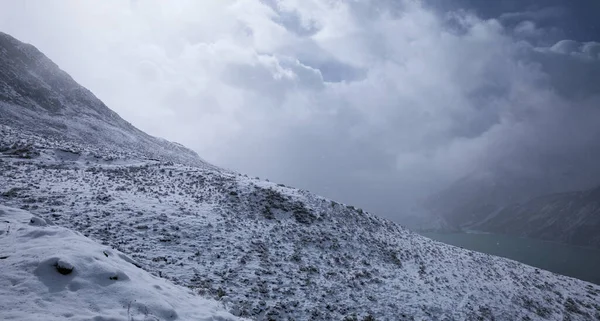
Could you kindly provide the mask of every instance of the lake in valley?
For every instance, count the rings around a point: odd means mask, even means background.
[[[504,235],[472,233],[449,233],[423,232],[422,235],[441,242],[460,247],[507,258],[546,270],[584,280],[593,283],[600,284],[600,250],[573,246],[551,242]]]

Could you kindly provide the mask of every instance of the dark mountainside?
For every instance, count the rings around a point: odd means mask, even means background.
[[[178,144],[165,141],[148,135],[133,126],[111,110],[88,90],[77,83],[72,78],[32,45],[23,43],[0,31],[0,124],[21,128],[46,136],[62,136],[66,140],[83,142],[96,145],[107,150],[121,149],[131,151],[148,158],[166,157],[181,163],[198,165],[204,163],[196,153]]]
[[[36,222],[64,227],[121,252],[128,256],[127,263],[186,288],[194,293],[219,300],[233,315],[262,320],[600,320],[600,286],[541,270],[510,260],[443,244],[416,234],[399,225],[357,208],[320,197],[309,192],[227,171],[206,163],[185,148],[142,133],[116,115],[89,92],[75,82],[35,48],[2,33],[0,47],[0,205],[27,210],[37,217]],[[59,309],[65,293],[80,288],[66,276],[54,290],[56,301],[48,302],[29,301],[30,305],[50,304]],[[107,287],[130,281],[106,275],[93,275]],[[170,320],[183,319],[170,313],[164,318],[154,317],[162,311],[143,310],[147,320]],[[101,263],[110,256],[106,253],[86,253],[88,257]],[[36,230],[30,237],[42,242],[48,231]],[[75,274],[94,273],[79,265],[70,267]],[[0,237],[10,245],[13,233],[1,231]],[[125,301],[121,321],[131,321]],[[20,306],[1,306],[0,320],[7,309],[19,310]],[[28,264],[19,274],[36,273]],[[0,247],[0,261],[10,256]],[[6,264],[0,274],[16,266]],[[15,296],[23,295],[22,291],[14,291]]]
[[[442,191],[429,198],[426,203],[427,208],[434,214],[441,217],[451,226],[462,228],[468,227],[479,222],[490,214],[509,204],[527,199],[528,195],[543,194],[536,186],[535,182],[514,177],[498,180],[497,175],[489,173],[481,174],[477,173],[464,177]]]
[[[565,243],[573,245],[600,248],[600,241],[597,235],[600,231],[600,222],[598,206],[598,188],[586,189],[580,192],[565,191],[566,187],[545,178],[520,176],[513,172],[504,172],[500,174],[473,174],[459,180],[449,187],[429,198],[425,205],[428,212],[442,220],[445,224],[440,230],[452,231],[461,230],[472,230],[534,238]]]
[[[578,192],[551,194],[533,198],[523,202],[510,205],[505,207],[484,221],[474,225],[474,228],[485,231],[504,234],[515,235],[554,241],[581,246],[600,248],[600,187]]]

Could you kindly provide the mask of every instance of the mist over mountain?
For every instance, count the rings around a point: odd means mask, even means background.
[[[598,186],[577,191],[566,192],[563,184],[551,184],[551,179],[530,178],[505,174],[501,179],[492,175],[474,175],[463,178],[439,193],[430,197],[424,205],[425,211],[424,217],[432,222],[415,221],[411,226],[423,230],[454,231],[467,231],[472,230],[534,238],[588,247],[600,247],[597,236],[600,229],[598,207]],[[434,223],[437,219],[442,223]]]
[[[600,229],[600,187],[576,192],[551,194],[532,198],[527,200],[502,207],[472,223],[470,228],[497,233],[535,238],[588,247],[600,248],[600,237],[598,233]]]
[[[530,197],[545,193],[577,191],[600,184],[598,139],[600,70],[597,1],[444,1],[378,0],[356,1],[183,1],[175,5],[158,1],[106,2],[98,3],[45,1],[29,7],[22,2],[6,3],[0,15],[0,28],[33,43],[131,123],[151,134],[182,143],[212,162],[231,169],[303,188],[356,205],[397,221],[408,215],[420,213],[416,206],[458,181],[468,177],[491,176],[512,193],[506,176],[528,181],[523,193]]]
[[[321,197],[307,191],[243,175],[208,164],[182,146],[143,133],[127,123],[33,47],[1,33],[0,50],[0,212],[0,260],[5,263],[0,272],[0,318],[43,320],[109,320],[237,320],[243,318],[259,320],[534,320],[587,320],[600,318],[600,286],[545,271],[510,260],[446,245],[413,233],[402,226],[357,207]]]

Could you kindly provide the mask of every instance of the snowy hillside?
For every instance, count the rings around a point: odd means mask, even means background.
[[[196,153],[180,145],[147,135],[124,120],[106,106],[88,90],[77,83],[66,73],[33,46],[23,43],[0,31],[0,124],[32,131],[44,136],[59,136],[65,140],[83,143],[91,143],[105,150],[125,150],[133,152],[142,157],[168,159],[181,163],[197,165],[203,163]]]
[[[29,226],[23,213],[3,208],[2,259],[2,305],[0,319],[18,318],[52,309],[49,319],[63,320],[68,314],[85,319],[96,313],[98,320],[129,317],[134,312],[136,318],[175,319],[192,320],[223,315],[215,304],[200,300],[199,311],[188,308],[196,298],[168,282],[187,288],[199,295],[219,300],[232,315],[266,320],[600,320],[600,287],[507,260],[438,243],[365,211],[299,190],[226,171],[186,156],[179,159],[171,144],[151,155],[147,146],[159,140],[118,125],[88,127],[106,120],[95,107],[88,110],[86,103],[61,104],[58,113],[48,109],[46,100],[37,98],[39,81],[32,79],[19,83],[19,96],[11,94],[0,101],[0,204],[29,211],[38,218]],[[12,78],[27,79],[32,66],[17,63],[0,87],[5,92],[16,91]],[[115,127],[132,135],[127,141],[115,140]],[[49,87],[42,93],[66,98],[59,87]],[[90,129],[113,143],[103,143],[84,134]],[[53,125],[61,121],[69,135],[56,134]],[[88,306],[90,295],[113,294]],[[54,272],[73,265],[73,271],[65,276]],[[61,307],[55,302],[63,297],[73,306]],[[90,114],[93,120],[75,115],[67,116],[69,108],[76,114]],[[55,80],[52,75],[45,75],[44,85]],[[19,43],[4,41],[2,45],[20,47]],[[14,309],[18,302],[31,310]],[[136,268],[127,257],[153,276]],[[37,122],[42,116],[49,121]],[[29,46],[25,53],[35,52]],[[5,48],[0,53],[14,52]],[[65,229],[79,232],[90,239]]]
[[[226,312],[218,302],[202,299],[195,295],[190,290],[149,274],[137,266],[137,263],[119,251],[98,244],[80,234],[67,229],[49,224],[43,219],[21,210],[0,206],[0,257],[2,264],[0,271],[0,319],[5,320],[145,320],[239,320]]]
[[[413,319],[537,319],[562,320],[567,316],[572,319],[588,320],[600,316],[600,287],[543,271],[512,261],[441,244],[415,234],[395,224],[358,209],[324,199],[306,192],[208,167],[192,167],[170,163],[129,158],[98,159],[88,154],[87,147],[46,141],[33,135],[3,127],[1,132],[0,185],[2,192],[0,202],[11,206],[24,208],[53,223],[73,229],[131,256],[146,270],[192,289],[197,293],[221,300],[233,314],[261,320],[325,320],[371,316],[380,320]],[[18,142],[36,141],[37,146],[18,147]]]

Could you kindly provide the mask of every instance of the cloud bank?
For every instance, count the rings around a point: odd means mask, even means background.
[[[241,0],[190,1],[104,1],[100,2],[54,1],[1,2],[0,29],[32,43],[127,120],[149,133],[185,144],[214,164],[314,191],[395,219],[406,213],[406,207],[463,176],[478,171],[498,173],[509,172],[527,177],[546,176],[566,190],[600,183],[600,168],[596,163],[600,153],[600,43],[558,39],[546,20],[560,14],[560,9],[530,10],[484,19],[467,10],[444,11],[421,1]]]

